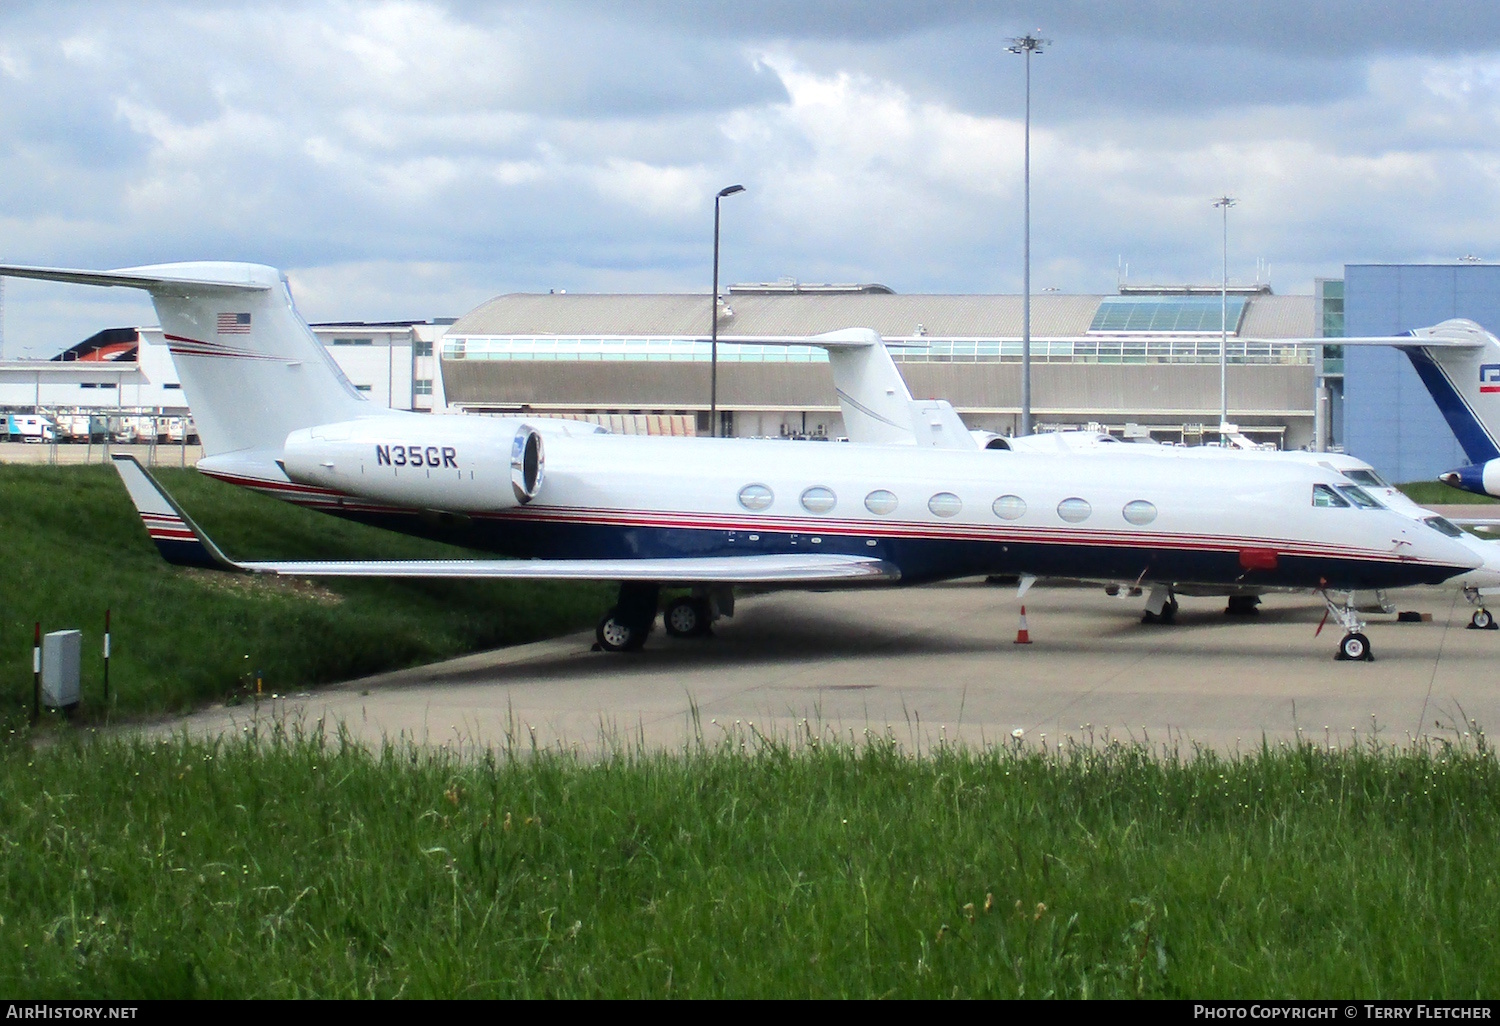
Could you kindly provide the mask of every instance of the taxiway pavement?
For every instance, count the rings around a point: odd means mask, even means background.
[[[925,749],[941,740],[1008,743],[1017,729],[1030,744],[1089,737],[1209,746],[1228,752],[1301,736],[1320,744],[1453,736],[1472,725],[1500,729],[1500,632],[1466,630],[1471,609],[1455,589],[1416,589],[1391,594],[1399,609],[1432,613],[1430,622],[1401,623],[1392,615],[1369,616],[1374,663],[1335,662],[1340,631],[1332,624],[1313,636],[1324,613],[1321,601],[1309,595],[1268,596],[1256,617],[1225,617],[1222,600],[1183,598],[1175,626],[1140,624],[1141,598],[1111,598],[1096,588],[1036,586],[1025,597],[1031,645],[1015,645],[1019,607],[1015,587],[968,581],[916,589],[771,594],[741,600],[736,618],[719,623],[714,638],[672,639],[658,628],[640,654],[594,653],[591,632],[308,691],[277,692],[258,703],[219,708],[139,729],[157,735],[185,730],[193,736],[236,733],[277,721],[333,732],[339,724],[367,743],[404,736],[422,743],[465,746],[519,743],[596,749],[614,744],[677,748],[699,733],[711,741],[736,726],[788,737],[805,728],[854,736],[889,730],[906,747]]]

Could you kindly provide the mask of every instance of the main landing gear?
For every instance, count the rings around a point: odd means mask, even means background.
[[[1148,596],[1141,620],[1143,624],[1173,625],[1179,608],[1179,602],[1169,588],[1153,586]]]
[[[660,587],[655,584],[627,582],[621,584],[618,600],[598,624],[595,634],[599,649],[610,652],[637,651],[641,649],[655,625],[660,598]],[[711,590],[700,588],[690,595],[677,597],[667,604],[663,620],[667,635],[677,638],[703,637],[712,634],[711,624],[721,616],[733,616],[733,591],[725,587]]]
[[[608,652],[640,651],[654,626],[659,599],[659,586],[655,584],[632,582],[622,582],[617,603],[606,613],[596,628],[596,639],[601,649]]]
[[[1323,596],[1328,612],[1327,616],[1333,617],[1343,628],[1345,632],[1335,657],[1338,661],[1374,661],[1369,639],[1364,633],[1366,626],[1353,602],[1354,594],[1348,592],[1343,603],[1336,603],[1325,590]]]
[[[1228,595],[1224,616],[1255,616],[1259,614],[1260,596],[1249,594],[1247,595]]]
[[[1500,625],[1497,625],[1494,615],[1485,607],[1481,603],[1482,599],[1477,588],[1465,587],[1464,593],[1469,602],[1476,606],[1467,629],[1484,630],[1500,630]]]
[[[681,638],[706,636],[712,633],[711,626],[713,615],[712,605],[708,596],[693,595],[680,597],[668,604],[663,618],[666,631],[670,636]]]

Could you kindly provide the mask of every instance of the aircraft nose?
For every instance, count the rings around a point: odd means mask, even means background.
[[[1403,557],[1427,563],[1453,567],[1455,572],[1472,571],[1486,566],[1489,561],[1486,555],[1472,548],[1461,539],[1450,538],[1426,525],[1401,518],[1403,522],[1400,526],[1398,537],[1393,538],[1393,546]]]

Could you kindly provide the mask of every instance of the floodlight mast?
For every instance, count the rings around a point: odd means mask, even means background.
[[[1023,55],[1025,59],[1025,75],[1024,192],[1023,302],[1022,380],[1021,424],[1019,434],[1025,436],[1032,434],[1031,381],[1030,191],[1031,58],[1033,53],[1041,54],[1043,46],[1050,46],[1052,42],[1029,35],[1010,39],[1007,49],[1011,53]]]
[[[717,340],[720,227],[720,202],[724,197],[745,191],[745,186],[737,184],[720,190],[715,196],[714,205],[713,278],[713,285],[711,299],[711,376],[710,419],[711,437],[718,437],[719,433],[717,401]]]
[[[1221,412],[1220,419],[1220,445],[1224,443],[1224,434],[1229,423],[1227,413],[1227,215],[1228,209],[1237,204],[1237,199],[1224,195],[1217,199],[1213,205],[1222,210],[1223,232],[1223,270],[1221,292],[1221,339],[1220,362]]]

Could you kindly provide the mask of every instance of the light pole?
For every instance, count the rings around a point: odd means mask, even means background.
[[[1052,42],[1029,35],[1011,39],[1008,52],[1024,55],[1026,85],[1024,151],[1024,238],[1023,261],[1023,309],[1021,435],[1026,437],[1032,433],[1031,390],[1031,317],[1030,258],[1030,174],[1031,57],[1033,53],[1042,53],[1042,46],[1050,46]]]
[[[1223,270],[1221,294],[1221,336],[1220,369],[1221,405],[1220,428],[1220,445],[1224,443],[1224,432],[1228,423],[1227,406],[1227,210],[1236,204],[1237,200],[1226,195],[1216,200],[1213,205],[1221,210],[1223,225]]]
[[[711,437],[718,437],[719,433],[717,410],[717,338],[719,266],[720,216],[720,202],[724,197],[745,191],[744,186],[736,184],[722,189],[716,194],[714,204],[713,285],[711,300],[711,388],[710,417]]]

